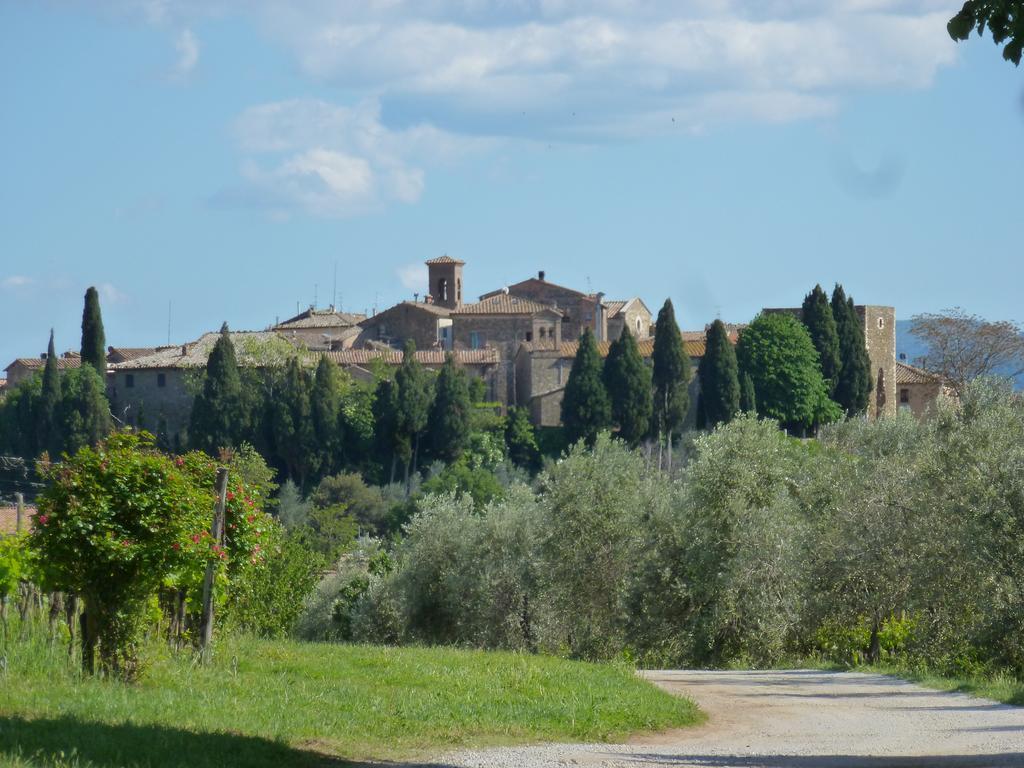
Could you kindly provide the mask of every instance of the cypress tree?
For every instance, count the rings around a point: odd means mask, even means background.
[[[611,409],[607,391],[602,380],[602,362],[592,333],[588,327],[581,336],[576,355],[565,387],[561,410],[561,416],[567,441],[571,444],[583,439],[589,445],[593,445],[599,432],[611,425]]]
[[[815,285],[814,289],[806,295],[802,307],[801,317],[810,334],[819,355],[822,374],[829,389],[829,397],[834,396],[838,381],[841,367],[840,346],[836,321],[826,294],[819,285]]]
[[[740,410],[740,388],[737,359],[733,346],[728,337],[728,332],[722,320],[716,319],[707,330],[706,337],[705,354],[699,365],[697,373],[700,385],[700,402],[705,428],[713,429],[717,424],[730,422]]]
[[[244,431],[246,415],[242,400],[241,380],[234,347],[226,322],[209,355],[202,391],[196,395],[191,413],[189,431],[189,442],[194,449],[202,450],[216,457],[220,448],[235,446]]]
[[[689,407],[689,383],[691,379],[691,367],[674,314],[674,308],[670,299],[666,299],[656,321],[652,376],[654,392],[654,413],[653,424],[658,436],[660,447],[662,436],[666,436],[668,452],[668,468],[671,469],[673,433],[682,426]]]
[[[106,398],[104,381],[91,365],[85,365],[67,373],[62,384],[63,394],[61,405],[60,429],[63,436],[63,448],[69,455],[86,446],[92,446],[108,435],[112,427],[109,403]]]
[[[418,466],[420,440],[427,426],[433,392],[430,379],[415,357],[415,343],[409,339],[405,344],[402,362],[395,376],[395,380],[398,390],[398,425],[411,449],[411,459],[406,460],[405,478],[407,491],[409,490],[410,468],[414,473]]]
[[[53,330],[51,328],[46,361],[42,378],[42,385],[37,422],[40,432],[39,447],[46,450],[53,459],[59,457],[62,447],[60,416],[61,410],[62,390],[56,355]]]
[[[833,292],[831,306],[838,332],[841,363],[834,398],[848,415],[852,416],[863,413],[867,407],[872,386],[870,366],[870,361],[867,354],[863,328],[852,299],[847,297],[841,285],[836,284]]]
[[[431,445],[431,452],[433,456],[450,464],[456,461],[462,454],[468,441],[470,429],[470,413],[471,409],[469,387],[465,371],[456,365],[453,355],[449,353],[435,383],[435,394],[429,415],[427,431]]]
[[[619,436],[631,446],[636,446],[649,432],[653,408],[650,370],[641,357],[637,344],[628,328],[624,328],[620,337],[611,344],[603,369],[603,378],[610,401],[612,421],[619,429]]]
[[[757,403],[753,379],[749,374],[744,372],[740,377],[740,408],[743,413],[753,414],[757,414]]]
[[[535,430],[529,419],[527,408],[514,407],[510,409],[506,425],[505,436],[509,459],[517,466],[533,471],[539,468],[540,460],[540,454]]]
[[[374,443],[380,465],[386,469],[390,466],[388,483],[394,483],[397,461],[407,462],[411,456],[411,448],[400,427],[398,388],[394,381],[385,378],[380,380],[376,388],[372,408],[374,431]]]
[[[286,366],[272,406],[271,425],[276,454],[286,468],[289,477],[301,487],[305,488],[318,453],[312,418],[311,401],[312,384],[308,372],[301,366],[297,357],[292,356]]]
[[[315,471],[322,477],[339,470],[343,464],[342,448],[344,444],[342,429],[342,421],[339,417],[341,400],[340,379],[336,366],[327,359],[326,355],[321,355],[314,377],[311,401],[311,409],[316,450]]]
[[[106,356],[105,337],[98,293],[95,287],[89,287],[85,295],[82,320],[81,355],[83,365],[91,365],[104,381],[106,374]]]

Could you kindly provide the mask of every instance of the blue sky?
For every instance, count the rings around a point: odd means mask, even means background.
[[[314,302],[330,304],[336,267],[339,304],[363,312],[422,292],[421,261],[447,252],[466,261],[466,293],[475,295],[546,269],[548,279],[620,297],[641,295],[653,309],[671,295],[683,326],[698,329],[715,317],[746,322],[763,306],[795,305],[813,284],[840,281],[859,302],[896,305],[899,318],[956,305],[994,319],[1024,319],[1019,297],[1024,268],[1020,235],[1024,195],[1024,72],[1003,61],[989,38],[952,44],[943,25],[959,4],[929,0],[675,0],[423,0],[128,2],[0,3],[0,363],[42,351],[52,325],[60,349],[77,348],[82,295],[91,283],[100,288],[109,344],[132,346],[167,342],[180,343],[227,322],[235,329],[262,328]]]

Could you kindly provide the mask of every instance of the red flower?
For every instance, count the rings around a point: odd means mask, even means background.
[[[172,545],[172,549],[176,550],[174,551],[179,551],[181,547],[179,543],[175,541]]]
[[[130,546],[130,542],[127,540],[122,540],[121,545],[124,547]]]
[[[236,498],[233,492],[229,491],[228,490],[226,496],[227,500],[232,501]]]
[[[193,534],[191,538],[194,543],[198,543],[200,540],[200,535],[198,534]]]
[[[48,521],[48,516],[44,514],[40,514],[37,518],[37,522],[41,525],[46,525]]]
[[[255,515],[251,514],[246,517],[247,522],[252,523],[255,521]]]
[[[185,463],[183,458],[179,457],[177,457],[175,461],[176,466],[180,468],[184,466]]]

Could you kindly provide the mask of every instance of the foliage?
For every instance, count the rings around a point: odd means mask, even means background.
[[[310,460],[311,468],[322,477],[340,469],[344,462],[344,423],[340,417],[342,390],[342,383],[337,366],[329,361],[325,355],[321,355],[315,372],[310,401],[310,405],[314,446],[313,451],[314,455]]]
[[[406,482],[408,486],[410,471],[417,471],[420,440],[427,427],[433,395],[433,389],[430,376],[417,361],[415,355],[415,345],[411,340],[406,342],[401,365],[395,375],[395,383],[397,387],[397,428],[404,437],[404,442],[412,448],[411,457],[405,460]]]
[[[847,297],[841,285],[836,284],[831,301],[831,306],[837,329],[841,364],[834,394],[835,400],[849,416],[863,414],[868,406],[872,383],[871,367],[866,348],[863,325],[855,309],[852,299]]]
[[[276,456],[283,462],[288,477],[297,483],[303,489],[307,488],[307,481],[315,470],[318,454],[318,448],[311,408],[312,383],[308,372],[300,363],[297,357],[293,356],[286,365],[271,405],[271,429]]]
[[[636,446],[649,432],[653,409],[651,381],[651,372],[641,356],[635,340],[629,330],[624,327],[621,337],[611,343],[603,371],[603,379],[610,399],[612,423],[618,426],[618,436],[632,446]]]
[[[970,315],[957,307],[940,313],[914,315],[910,332],[927,346],[927,354],[917,362],[924,367],[940,375],[958,394],[963,392],[970,381],[981,377],[999,375],[1014,377],[1024,372],[1024,331],[1018,324],[1008,321],[988,321],[976,315]]]
[[[459,498],[467,495],[476,507],[480,508],[503,495],[504,489],[492,471],[484,467],[471,467],[466,461],[459,461],[444,468],[441,472],[423,483],[420,490],[424,494],[452,495]]]
[[[698,376],[700,384],[700,401],[706,427],[711,428],[719,424],[731,421],[740,411],[740,387],[735,349],[729,339],[727,330],[721,320],[716,319],[708,328],[706,335],[706,344],[705,353],[698,368]]]
[[[766,313],[760,315],[741,332],[736,351],[740,369],[753,380],[759,414],[777,421],[788,428],[804,431],[839,418],[839,409],[828,397],[826,385],[821,375],[817,354],[806,328],[796,319],[786,313]]]
[[[0,601],[3,601],[15,594],[21,581],[29,577],[30,565],[30,553],[27,545],[28,539],[28,533],[11,534],[0,536]]]
[[[434,383],[435,394],[429,412],[427,428],[431,443],[431,455],[448,463],[455,462],[462,454],[466,447],[469,438],[471,401],[466,372],[455,363],[454,356],[449,353]]]
[[[396,383],[388,379],[383,379],[378,382],[374,397],[372,411],[374,427],[374,446],[380,464],[385,467],[390,466],[390,472],[385,474],[386,482],[394,482],[396,466],[400,460],[404,465],[411,459],[412,449],[406,434],[401,429],[399,406],[399,390]]]
[[[105,381],[106,371],[106,345],[98,293],[95,287],[89,287],[85,293],[81,330],[81,361],[83,366],[91,366],[101,378]]]
[[[201,496],[187,475],[168,458],[156,452],[144,436],[117,434],[95,448],[85,447],[60,465],[54,465],[45,472],[49,484],[39,499],[30,542],[39,562],[43,582],[48,589],[73,592],[85,598],[88,629],[83,640],[83,662],[92,671],[92,643],[97,643],[102,669],[131,679],[138,671],[136,648],[147,599],[180,564],[190,536],[203,528]]]
[[[753,380],[748,373],[744,372],[740,374],[740,411],[744,413],[757,414],[757,403]]]
[[[801,318],[808,331],[819,356],[820,369],[828,387],[828,393],[830,397],[834,396],[839,379],[842,361],[840,354],[840,344],[838,330],[828,297],[819,284],[805,296],[802,307]]]
[[[540,452],[535,428],[529,419],[529,414],[526,408],[520,407],[511,407],[505,429],[505,440],[508,450],[508,457],[515,465],[530,471],[535,471],[539,468]]]
[[[39,445],[38,418],[42,387],[42,377],[35,375],[20,382],[8,391],[0,402],[0,444],[5,454],[18,456],[30,462],[46,447]]]
[[[589,446],[594,443],[600,431],[609,427],[611,423],[611,411],[607,392],[602,379],[602,362],[592,333],[589,328],[584,330],[565,388],[561,409],[561,416],[566,437],[571,444],[583,439]]]
[[[194,398],[189,427],[189,440],[192,448],[204,451],[212,456],[217,455],[221,448],[237,445],[246,431],[249,421],[247,410],[243,402],[242,384],[233,343],[225,322],[209,356],[201,392]]]
[[[380,488],[373,486],[367,486],[360,475],[353,473],[340,473],[325,478],[321,481],[310,497],[312,504],[318,508],[340,506],[356,521],[360,533],[368,535],[379,535],[384,532],[389,506]]]
[[[652,379],[654,390],[654,430],[660,435],[667,435],[671,447],[672,434],[681,427],[689,407],[689,396],[688,387],[692,376],[690,364],[675,317],[674,308],[670,299],[666,299],[658,315],[656,323],[652,360],[653,364]]]
[[[290,478],[281,485],[277,501],[277,518],[286,529],[293,530],[307,524],[312,507],[312,502],[304,500],[300,490]]]
[[[61,419],[62,445],[64,451],[72,453],[85,446],[93,445],[104,438],[112,429],[109,403],[107,399],[104,381],[91,366],[82,366],[64,373],[62,385],[63,395],[61,402]]]
[[[62,390],[56,355],[53,332],[51,328],[46,361],[42,378],[42,386],[36,419],[39,436],[38,445],[53,457],[59,457],[63,446],[61,415]]]
[[[1003,50],[1003,58],[1019,66],[1024,50],[1024,4],[1018,0],[967,0],[957,14],[948,22],[947,30],[951,38],[956,41],[967,40],[972,30],[976,29],[979,36],[984,34],[986,27],[991,31],[994,42],[998,45],[1005,43]]]

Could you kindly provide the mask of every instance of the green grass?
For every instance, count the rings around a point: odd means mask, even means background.
[[[659,691],[622,666],[589,664],[548,657],[439,648],[383,648],[230,638],[220,641],[211,667],[197,667],[188,656],[174,656],[155,643],[150,649],[151,663],[142,681],[134,685],[81,677],[66,660],[66,647],[40,637],[8,646],[6,672],[0,671],[0,766],[74,766],[78,768],[125,766],[327,766],[360,765],[359,761],[438,754],[458,747],[558,740],[615,741],[637,731],[686,726],[702,719],[694,704]]]

